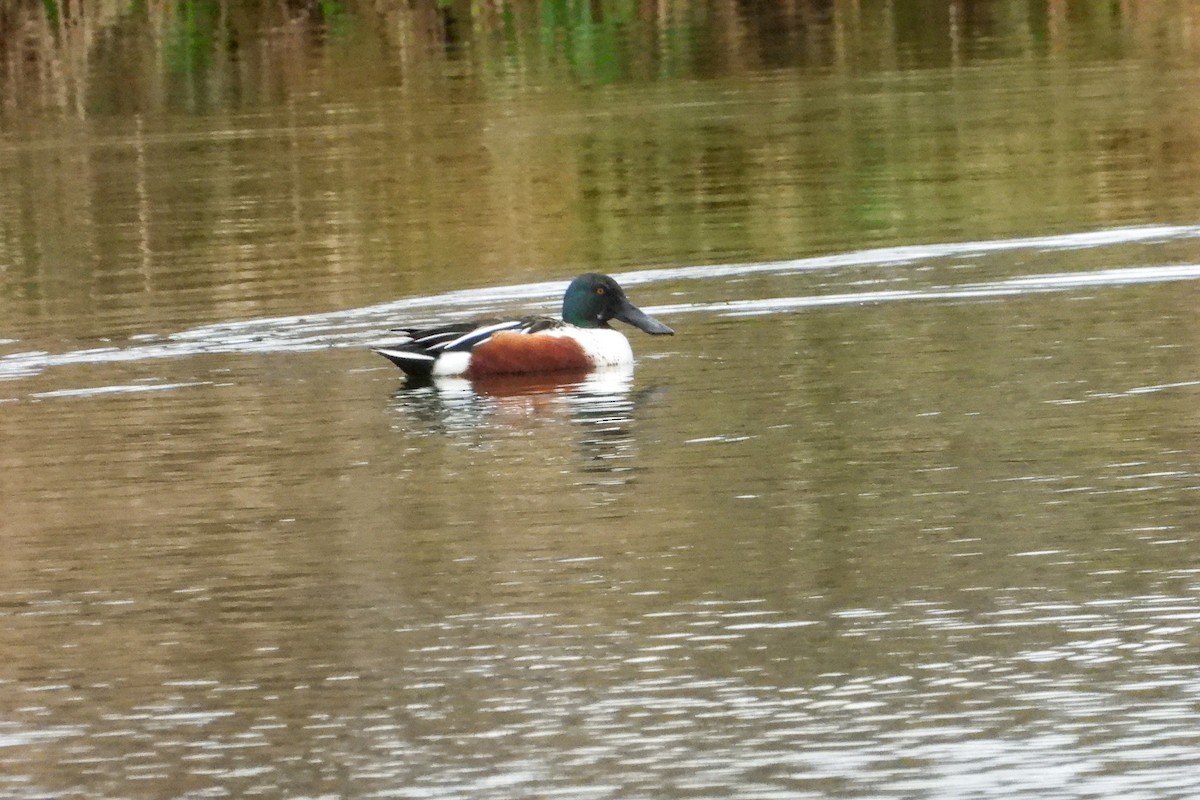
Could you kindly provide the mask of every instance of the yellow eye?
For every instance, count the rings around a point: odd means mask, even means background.
[[[603,287],[597,287],[596,290],[596,294],[599,295],[604,295],[605,293],[605,288]]]

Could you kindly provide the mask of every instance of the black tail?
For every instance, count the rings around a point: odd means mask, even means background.
[[[410,377],[426,379],[430,378],[436,358],[430,354],[405,350],[400,347],[393,348],[375,348],[374,352],[382,355],[402,370]]]

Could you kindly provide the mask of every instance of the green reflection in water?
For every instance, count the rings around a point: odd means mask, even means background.
[[[0,62],[0,79],[9,113],[36,106],[84,113],[130,107],[143,111],[167,108],[197,109],[255,104],[311,89],[314,65],[330,71],[328,89],[339,94],[366,85],[444,86],[468,73],[484,93],[524,91],[533,86],[602,85],[617,82],[748,74],[782,69],[815,68],[843,74],[965,65],[1001,57],[1106,60],[1149,57],[1166,64],[1194,62],[1197,49],[1185,32],[1196,27],[1198,10],[1191,4],[1156,4],[1127,11],[1125,6],[1021,2],[880,4],[864,8],[857,3],[823,1],[749,6],[728,0],[658,3],[627,0],[476,3],[469,0],[422,2],[221,3],[209,0],[114,3],[82,2],[65,20],[55,0],[40,5],[6,4],[0,18],[0,47],[12,57]]]
[[[648,265],[779,259],[876,245],[1026,235],[1148,222],[1190,222],[1200,173],[1195,46],[1183,34],[1198,13],[1187,3],[1103,14],[1089,6],[918,3],[866,8],[850,3],[802,3],[754,10],[732,3],[547,2],[537,3],[253,4],[212,3],[80,5],[77,27],[35,6],[10,7],[0,18],[5,145],[1,150],[0,309],[22,329],[36,320],[89,337],[170,328],[194,322],[360,305],[401,295]]]

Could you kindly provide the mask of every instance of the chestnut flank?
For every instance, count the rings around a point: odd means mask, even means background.
[[[546,372],[590,369],[593,365],[583,348],[578,342],[568,337],[537,334],[522,334],[509,331],[502,331],[497,333],[488,341],[472,349],[468,376]]]

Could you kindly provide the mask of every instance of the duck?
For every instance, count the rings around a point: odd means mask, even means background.
[[[614,318],[652,335],[673,335],[674,331],[630,302],[621,286],[611,276],[588,272],[573,279],[564,293],[561,319],[534,317],[500,321],[488,320],[426,328],[398,328],[399,340],[372,350],[402,369],[411,380],[451,377],[479,378],[488,376],[559,372],[587,372],[601,368],[632,366],[633,350],[625,336],[608,324]]]

